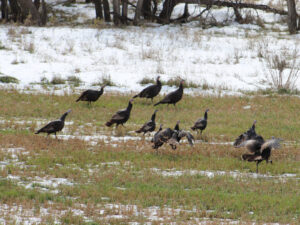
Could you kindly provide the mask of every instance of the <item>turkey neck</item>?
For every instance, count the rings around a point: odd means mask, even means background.
[[[153,113],[152,117],[151,118],[152,121],[154,122],[155,121],[156,113],[157,112]]]
[[[183,85],[184,84],[180,83],[179,90],[183,91]]]
[[[104,89],[104,87],[101,87],[100,91],[98,91],[99,94],[103,93]]]
[[[204,117],[205,121],[206,120],[208,119],[208,115],[207,112],[205,112]]]
[[[157,84],[156,82],[157,86],[161,86],[162,85],[160,81],[161,80],[157,80]]]
[[[130,112],[132,108],[132,104],[133,103],[129,102],[127,107],[127,111],[129,111]]]
[[[68,112],[67,112],[63,114],[60,119],[63,123],[64,122],[66,117],[68,114]]]

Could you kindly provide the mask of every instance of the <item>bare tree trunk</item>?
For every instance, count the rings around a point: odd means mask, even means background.
[[[166,24],[164,23],[170,23],[170,20],[172,12],[177,3],[177,1],[175,0],[165,0],[163,6],[163,8],[159,16],[159,20],[158,22]]]
[[[127,24],[128,9],[128,4],[127,0],[122,0],[122,13],[123,23],[126,24]]]
[[[113,0],[113,21],[115,25],[119,25],[120,23],[120,0]]]
[[[138,0],[135,14],[133,23],[134,25],[138,25],[139,23],[142,12],[143,2],[145,0]]]
[[[297,18],[298,18],[296,10],[295,0],[287,0],[288,12],[288,21],[287,21],[290,34],[294,34],[297,33]]]
[[[240,12],[237,7],[232,8],[234,9],[235,17],[236,17],[235,20],[236,22],[240,23],[244,20],[243,19],[240,13]]]
[[[145,19],[151,19],[151,16],[149,15],[152,15],[151,10],[151,0],[144,0],[143,3],[142,10],[142,14]]]
[[[40,0],[34,0],[34,4],[37,10],[39,10],[40,4]]]
[[[108,0],[103,0],[104,15],[104,18],[106,22],[110,22],[111,20],[110,14],[110,10]]]
[[[1,9],[2,19],[4,20],[8,20],[8,11],[7,0],[1,0]]]
[[[186,2],[184,9],[184,11],[183,15],[174,20],[175,21],[181,23],[186,23],[190,15],[189,12],[188,8],[188,4]]]
[[[45,1],[46,0],[42,0],[42,9],[40,17],[41,17],[41,25],[46,25],[48,19],[47,12],[47,7]]]
[[[19,22],[23,22],[23,19],[21,15],[21,9],[17,1],[18,0],[9,0],[10,7],[13,17],[14,22],[21,21]]]
[[[102,5],[102,1],[100,0],[94,0],[96,14],[96,18],[103,19]]]
[[[23,20],[27,18],[28,18],[29,14],[31,16],[30,20],[35,24],[36,24],[40,25],[41,21],[40,22],[40,17],[39,13],[34,5],[31,0],[18,0],[19,6],[20,4],[21,12]]]

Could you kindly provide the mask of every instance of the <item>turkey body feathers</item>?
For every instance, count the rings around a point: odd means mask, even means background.
[[[121,124],[122,125],[127,122],[130,116],[131,111],[132,107],[132,100],[130,100],[126,109],[121,110],[116,112],[112,117],[105,125],[109,127],[113,125],[114,123],[117,126]]]
[[[104,90],[104,87],[106,86],[102,86],[100,91],[94,90],[89,89],[89,90],[84,91],[76,101],[76,102],[80,101],[84,101],[93,102],[97,101],[102,94],[103,94]]]
[[[72,110],[69,110],[63,114],[59,120],[56,120],[49,123],[40,129],[36,132],[34,133],[36,134],[43,133],[47,133],[48,135],[52,133],[55,133],[56,136],[56,132],[58,132],[62,130],[64,126],[64,122],[66,117],[71,111]]]
[[[166,95],[162,100],[155,104],[153,105],[156,106],[160,104],[172,104],[176,105],[176,103],[182,99],[183,93],[183,82],[182,80],[178,89]]]
[[[162,85],[160,81],[160,76],[158,76],[156,82],[156,84],[151,85],[145,88],[138,94],[132,97],[135,98],[139,97],[142,98],[149,98],[153,99],[154,97],[158,95],[161,89]]]

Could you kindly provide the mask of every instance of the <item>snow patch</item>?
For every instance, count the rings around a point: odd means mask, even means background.
[[[297,175],[298,174],[290,174],[288,173],[280,175],[276,175],[276,176],[264,174],[250,173],[244,173],[237,171],[210,171],[204,170],[206,171],[196,170],[177,170],[175,169],[163,170],[156,168],[151,168],[151,172],[152,171],[163,176],[169,177],[173,177],[187,175],[192,175],[190,176],[199,175],[206,176],[210,178],[214,178],[216,176],[229,176],[235,178],[242,178],[244,177],[257,179],[260,178],[271,179],[275,179],[284,180],[289,178],[296,179],[300,179]]]

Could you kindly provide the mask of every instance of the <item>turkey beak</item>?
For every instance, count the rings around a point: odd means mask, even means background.
[[[70,109],[66,112],[69,113],[73,110]]]

